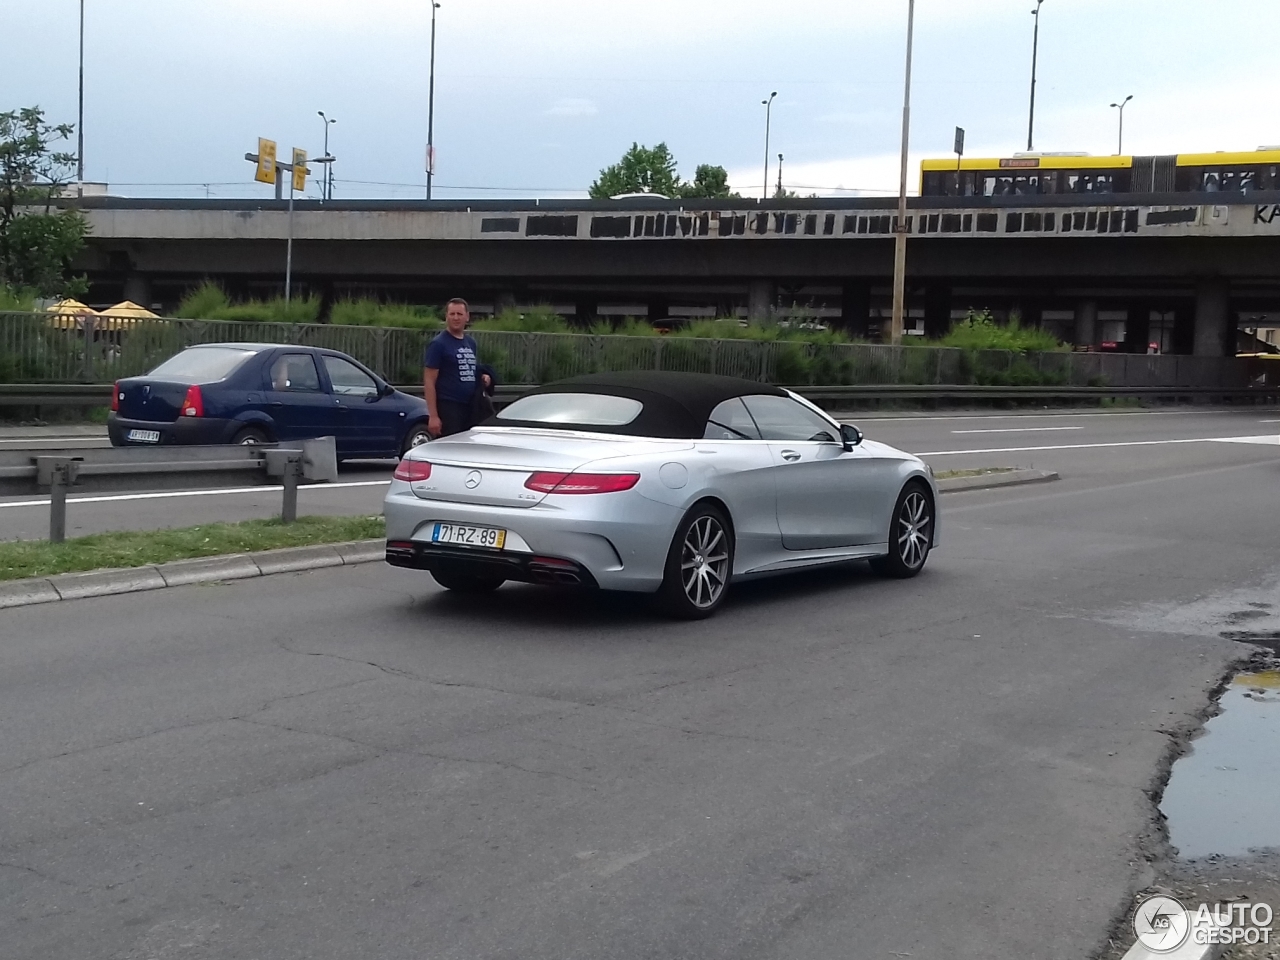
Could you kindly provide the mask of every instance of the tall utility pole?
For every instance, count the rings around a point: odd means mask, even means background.
[[[1038,49],[1039,11],[1044,0],[1036,0],[1036,8],[1031,11],[1035,20],[1033,36],[1033,53],[1030,96],[1028,140],[1027,147],[1028,153],[1034,149],[1033,144],[1035,96]]]
[[[338,122],[334,119],[329,119],[323,111],[317,111],[324,122],[324,156],[317,161],[326,164],[326,172],[322,185],[322,200],[331,201],[332,197],[333,176],[332,165],[334,159],[329,153],[329,126]]]
[[[766,125],[765,148],[764,171],[762,199],[768,200],[769,163],[770,159],[769,147],[771,119],[771,105],[777,94],[776,90],[770,94],[768,99],[762,101],[762,104],[766,106]]]
[[[439,3],[429,0],[431,4],[430,70],[429,79],[429,109],[426,166],[426,199],[431,201],[435,161],[434,150],[434,93],[435,71],[436,31],[436,12],[440,7]]]
[[[907,208],[906,197],[908,174],[908,157],[910,118],[910,90],[915,0],[908,0],[908,20],[900,169],[900,187],[896,227],[892,318],[888,339],[891,344],[900,344],[903,335],[905,307],[905,275],[908,225],[906,215]]]
[[[78,137],[77,160],[77,177],[81,192],[83,194],[84,172],[84,34],[85,0],[80,0],[79,39],[79,104],[77,129]]]
[[[1123,155],[1123,125],[1124,107],[1129,101],[1133,99],[1132,93],[1118,103],[1111,103],[1110,106],[1119,110],[1119,130],[1117,156]]]

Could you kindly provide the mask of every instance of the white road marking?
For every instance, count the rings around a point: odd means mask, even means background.
[[[1280,419],[1265,419],[1257,421],[1260,423],[1280,423]]]
[[[262,485],[264,486],[203,490],[189,490],[102,496],[68,497],[67,503],[99,503],[210,496],[272,492],[283,491],[282,485]],[[389,485],[390,480],[375,481],[344,482],[299,486],[299,493],[337,489],[382,486]],[[0,502],[0,508],[48,506],[50,499]]]
[[[1064,431],[1083,430],[1084,426],[1053,426],[1051,427],[997,428],[961,430],[952,430],[951,433],[956,435],[967,434],[980,434],[1026,432],[1043,432]]]
[[[1206,438],[1186,438],[1158,440],[1093,443],[1081,444],[1034,446],[1006,448],[968,449],[924,452],[913,454],[918,457],[932,457],[953,455],[1048,451],[1061,450],[1110,448],[1214,442],[1223,443],[1255,443],[1280,444],[1280,435],[1271,437],[1228,437]]]
[[[86,442],[99,443],[109,442],[109,438],[102,436],[82,436],[78,437],[50,437],[32,438],[0,439],[0,444],[15,444],[54,443],[69,445],[82,444]]]
[[[842,417],[843,422],[874,422],[881,424],[915,421],[991,420],[1012,419],[1038,419],[1116,417],[1147,416],[1194,416],[1240,414],[1237,410],[1172,410],[1163,411],[1104,412],[1086,413],[1019,414],[993,415],[984,414],[941,416],[890,416]]]

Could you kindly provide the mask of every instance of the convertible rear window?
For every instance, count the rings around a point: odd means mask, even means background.
[[[497,414],[497,419],[552,424],[617,427],[632,423],[643,411],[643,403],[631,398],[600,394],[574,393],[543,393],[524,397],[510,404]]]
[[[164,362],[150,372],[149,377],[187,383],[204,383],[220,381],[228,376],[242,363],[257,351],[224,347],[200,347],[188,349]]]

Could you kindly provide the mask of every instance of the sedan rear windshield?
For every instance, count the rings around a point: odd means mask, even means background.
[[[556,425],[603,426],[616,427],[629,424],[639,416],[644,405],[636,399],[600,394],[570,393],[546,393],[527,396],[515,401],[497,414],[497,419]]]
[[[257,351],[224,347],[201,347],[185,350],[161,364],[150,372],[149,377],[181,382],[198,383],[215,382],[226,378]]]

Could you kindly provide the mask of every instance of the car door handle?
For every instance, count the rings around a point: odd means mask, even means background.
[[[284,404],[282,401],[272,401],[268,403],[268,407],[275,408],[283,408]]]
[[[801,453],[791,450],[782,450],[781,455],[783,459],[789,462],[794,462],[801,459]]]

